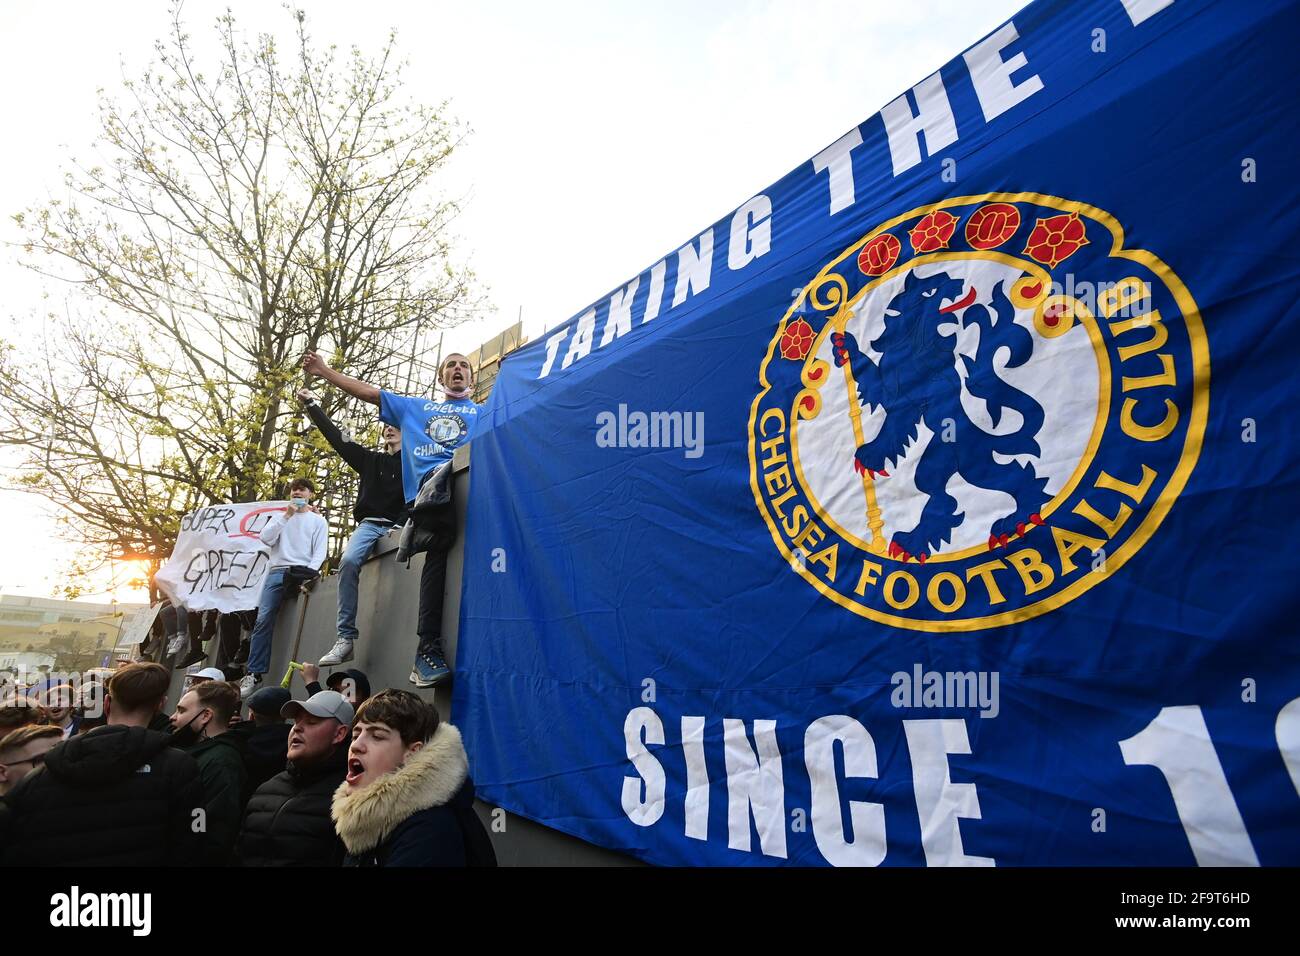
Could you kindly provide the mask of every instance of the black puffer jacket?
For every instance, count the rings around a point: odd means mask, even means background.
[[[336,833],[330,815],[331,797],[347,773],[347,743],[337,747],[323,764],[309,770],[300,770],[293,764],[260,786],[250,799],[244,816],[237,852],[241,866],[340,866],[344,856],[344,846]]]
[[[26,776],[0,803],[0,865],[115,866],[188,866],[200,861],[201,837],[192,830],[193,812],[205,804],[197,764],[191,756],[169,746],[169,735],[136,727],[109,724],[58,745],[47,754],[44,767]]]

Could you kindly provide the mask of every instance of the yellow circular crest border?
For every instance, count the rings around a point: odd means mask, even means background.
[[[813,571],[795,561],[766,506],[760,486],[757,464],[755,426],[760,405],[772,386],[766,374],[788,321],[805,296],[797,297],[779,323],[759,370],[760,392],[754,397],[748,422],[748,447],[751,491],[768,530],[788,566],[838,605],[872,621],[909,630],[932,632],[965,632],[1023,622],[1061,607],[1114,574],[1151,538],[1183,491],[1200,455],[1208,417],[1210,357],[1200,310],[1183,282],[1160,258],[1144,250],[1124,248],[1124,229],[1112,215],[1092,205],[1039,193],[990,193],[950,198],[915,208],[880,225],[825,265],[809,285],[813,285],[878,234],[912,218],[941,209],[984,202],[1023,202],[1077,212],[1107,227],[1113,242],[1107,258],[1137,261],[1159,277],[1180,307],[1191,350],[1193,379],[1191,408],[1186,436],[1178,465],[1141,523],[1106,561],[1104,570],[1088,572],[1078,580],[1042,600],[994,615],[950,621],[919,620],[882,612],[852,600],[819,579]]]

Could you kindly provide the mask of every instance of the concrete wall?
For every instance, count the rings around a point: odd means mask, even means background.
[[[367,674],[374,692],[389,687],[410,690],[435,703],[444,719],[451,717],[451,687],[417,691],[408,680],[415,654],[420,575],[424,556],[418,555],[408,565],[395,561],[397,532],[385,539],[361,571],[358,616],[360,639],[355,646],[355,659],[344,666],[357,668]],[[494,807],[479,800],[477,810],[488,827],[501,865],[639,865],[634,859],[598,847],[509,813],[492,815]],[[469,480],[469,448],[462,448],[456,457],[456,502],[462,531],[449,555],[445,587],[443,634],[449,663],[455,665],[464,549],[464,529]],[[315,662],[331,647],[336,637],[337,577],[331,576],[321,580],[308,598],[297,660]],[[279,682],[289,665],[300,611],[300,597],[286,598],[280,609],[273,640],[270,670],[264,680]],[[176,671],[169,700],[178,701],[184,673]],[[300,674],[295,674],[290,690],[300,699],[304,692]],[[209,646],[209,661],[216,654],[216,639]]]

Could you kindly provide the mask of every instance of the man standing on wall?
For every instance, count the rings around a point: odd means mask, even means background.
[[[451,459],[455,448],[471,439],[478,417],[479,407],[470,397],[474,375],[467,357],[456,352],[445,357],[438,371],[438,380],[446,395],[443,401],[397,395],[331,369],[317,353],[309,351],[303,355],[302,366],[308,375],[321,377],[358,399],[379,406],[381,421],[401,428],[403,486],[406,506],[411,508],[421,485],[439,466]],[[441,623],[446,562],[452,541],[448,538],[426,553],[421,582],[418,628],[419,646],[409,680],[419,688],[433,687],[450,676],[442,643]]]
[[[374,451],[345,438],[338,427],[319,406],[316,396],[308,389],[300,389],[297,394],[312,421],[340,456],[361,477],[353,514],[358,523],[345,548],[339,568],[337,638],[333,648],[318,661],[320,666],[334,666],[353,660],[354,644],[359,635],[356,623],[360,570],[378,542],[395,526],[405,522],[406,512],[402,470],[402,436],[400,427],[387,423],[382,428],[383,451]]]

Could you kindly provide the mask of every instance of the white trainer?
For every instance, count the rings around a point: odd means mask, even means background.
[[[248,674],[240,680],[238,685],[241,699],[245,699],[258,689],[261,682],[260,675],[252,674]]]
[[[318,666],[334,666],[353,660],[353,650],[354,642],[340,637],[330,651],[323,656],[318,662]]]

